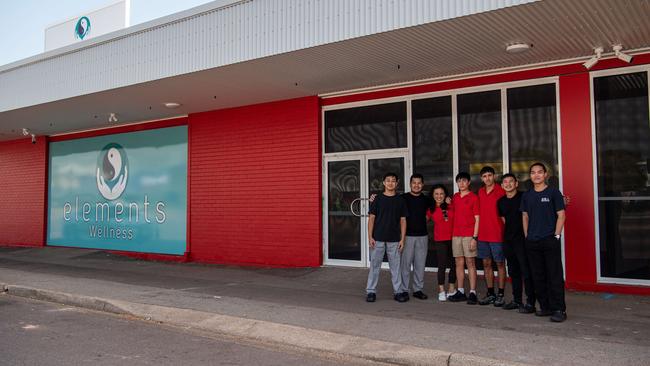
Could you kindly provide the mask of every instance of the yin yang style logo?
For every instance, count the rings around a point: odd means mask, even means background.
[[[128,178],[128,161],[124,148],[118,144],[114,143],[110,143],[103,148],[99,155],[97,163],[97,173],[96,177],[98,190],[103,197],[108,200],[114,200],[120,197],[125,190]]]
[[[90,31],[91,27],[91,24],[89,18],[85,16],[79,18],[75,26],[75,30],[74,30],[76,39],[77,38],[83,40]]]

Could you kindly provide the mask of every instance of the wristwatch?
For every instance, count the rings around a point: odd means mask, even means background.
[[[476,240],[477,242],[478,240],[478,236],[473,236],[472,239]]]
[[[560,234],[555,234],[557,235],[554,235],[557,240],[560,240],[561,236]]]

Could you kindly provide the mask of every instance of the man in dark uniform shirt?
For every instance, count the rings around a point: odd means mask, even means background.
[[[498,212],[505,224],[504,237],[504,250],[507,260],[507,269],[512,281],[513,300],[502,308],[506,310],[518,309],[520,313],[535,313],[535,299],[533,283],[529,268],[528,260],[525,248],[525,240],[522,221],[522,215],[520,209],[522,193],[518,191],[518,182],[516,177],[510,173],[506,173],[502,179],[502,187],[507,194],[497,201]],[[526,297],[526,303],[522,302],[522,289],[525,289]]]

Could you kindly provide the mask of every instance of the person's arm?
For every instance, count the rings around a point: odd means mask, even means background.
[[[375,219],[375,215],[373,214],[369,214],[368,225],[368,230],[369,244],[370,248],[374,248],[376,243],[373,234]]]
[[[399,249],[401,252],[404,246],[407,224],[406,219],[405,217],[401,217],[400,221],[401,239],[399,243]]]
[[[522,222],[524,234],[525,237],[527,238],[528,227],[529,219],[527,212],[523,211],[525,212],[522,212]]]
[[[506,221],[505,217],[501,217],[501,220],[505,225]]]
[[[474,215],[475,219],[474,232],[473,237],[470,243],[470,250],[474,251],[477,247],[477,241],[478,233],[479,228],[480,216],[478,215]]]
[[[557,211],[557,218],[555,228],[555,234],[556,236],[561,235],[566,218],[565,211],[566,210],[561,210]]]

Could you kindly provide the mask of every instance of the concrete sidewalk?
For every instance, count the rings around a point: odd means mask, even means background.
[[[13,295],[31,297],[99,310],[132,315],[142,318],[248,340],[397,364],[461,365],[498,364],[646,365],[650,356],[650,297],[618,296],[605,294],[567,293],[568,321],[557,325],[541,318],[496,308],[437,302],[433,292],[435,273],[427,273],[425,281],[431,299],[424,301],[415,299],[403,304],[391,300],[389,273],[382,273],[377,303],[366,304],[364,290],[367,270],[350,268],[271,269],[148,262],[112,255],[102,251],[58,248],[4,248],[0,249],[0,283]]]

